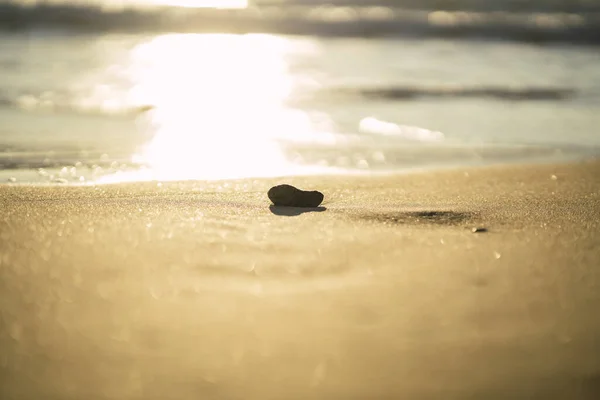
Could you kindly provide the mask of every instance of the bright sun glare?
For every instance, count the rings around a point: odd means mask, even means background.
[[[166,5],[183,7],[196,8],[245,8],[249,5],[247,0],[151,0],[155,3],[161,5]]]
[[[153,139],[137,159],[151,166],[151,176],[145,179],[206,179],[289,174],[295,172],[281,151],[280,142],[314,134],[314,128],[307,114],[286,106],[286,101],[295,84],[285,57],[294,49],[289,39],[268,35],[188,34],[170,34],[157,37],[132,50],[129,73],[133,82],[129,102],[135,104],[152,104],[154,108],[149,115]]]

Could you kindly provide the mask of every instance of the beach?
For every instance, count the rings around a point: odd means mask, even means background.
[[[566,1],[262,0],[0,0],[0,255],[0,400],[141,400],[596,399],[600,396],[600,118],[600,0]],[[312,210],[271,206],[267,192],[283,182],[325,194],[322,205]]]
[[[595,399],[600,391],[600,161],[583,161],[574,163],[528,164],[470,167],[374,176],[318,176],[208,181],[123,183],[107,185],[0,185],[0,399],[556,399]],[[265,192],[273,185],[285,182],[326,194],[322,208],[306,210],[271,207]]]

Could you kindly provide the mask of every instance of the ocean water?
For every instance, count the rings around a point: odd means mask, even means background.
[[[600,154],[600,1],[341,1],[256,2],[243,8],[196,8],[194,5],[246,6],[244,1],[163,1],[168,4],[150,6],[148,2],[0,2],[0,183],[90,184],[136,180],[221,179],[315,173],[382,173],[481,164],[579,159]]]

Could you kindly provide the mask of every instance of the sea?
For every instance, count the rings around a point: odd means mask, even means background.
[[[9,1],[0,1],[0,184],[81,185],[139,181],[227,179],[312,174],[384,174],[476,165],[570,161],[600,156],[600,0],[340,0],[336,1],[298,0],[285,1],[201,0]]]

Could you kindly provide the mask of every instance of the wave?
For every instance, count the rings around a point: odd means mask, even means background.
[[[557,101],[571,99],[577,96],[578,90],[568,87],[542,87],[476,86],[396,86],[390,87],[347,87],[331,89],[327,91],[329,95],[338,96],[357,96],[377,100],[411,100],[421,98],[484,98],[513,101]]]
[[[44,92],[38,95],[27,94],[12,96],[0,93],[0,107],[7,108],[16,108],[25,111],[43,111],[59,113],[66,113],[86,115],[93,115],[117,117],[134,117],[152,110],[156,107],[150,104],[134,105],[129,105],[125,104],[119,105],[106,105],[101,102],[91,103],[88,101],[83,102],[78,99],[77,95],[61,94],[57,94],[50,92]]]
[[[92,5],[38,3],[28,6],[16,3],[0,3],[0,30],[14,32],[38,30],[50,30],[84,32],[183,32],[264,33],[342,37],[474,38],[501,39],[528,42],[564,42],[580,44],[600,44],[600,12],[563,13],[559,12],[445,11],[428,11],[382,6],[303,6],[297,5],[252,7],[245,9],[198,9],[167,7],[111,9]]]
[[[518,0],[454,0],[450,1],[430,0],[329,0],[328,3],[333,3],[337,6],[364,6],[366,2],[376,6],[389,7],[399,7],[404,9],[421,10],[434,10],[440,7],[441,3],[446,8],[453,11],[516,11],[561,12],[596,12],[600,11],[600,0],[532,0],[528,1]],[[317,6],[322,4],[326,1],[320,0],[285,0],[285,4],[306,5]],[[253,0],[253,4],[258,4],[263,6],[281,4],[281,0]]]
[[[376,101],[417,101],[421,99],[450,99],[472,98],[507,101],[563,101],[575,99],[580,93],[575,88],[565,87],[550,87],[468,86],[396,86],[379,87],[345,87],[323,88],[315,92],[307,92],[299,93],[289,101],[293,104],[313,101],[316,98],[340,101],[345,99],[360,98]],[[131,118],[139,116],[153,110],[156,106],[152,104],[133,105],[129,104],[114,105],[110,102],[108,106],[101,102],[93,103],[80,101],[76,95],[58,95],[48,92],[37,95],[25,94],[12,97],[7,94],[0,93],[0,108],[13,108],[33,112],[46,112]]]

